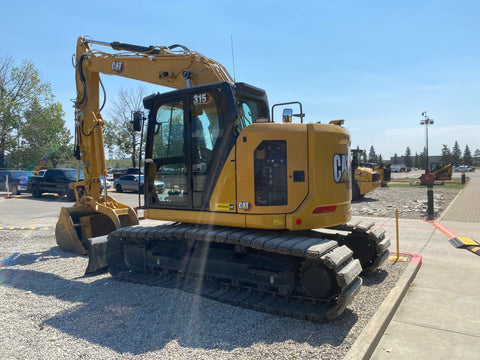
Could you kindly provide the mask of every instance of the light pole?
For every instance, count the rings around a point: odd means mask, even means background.
[[[425,111],[421,113],[423,114],[421,115],[425,118],[423,119],[422,119],[420,123],[421,125],[425,125],[426,133],[426,140],[425,159],[425,174],[429,173],[428,172],[429,167],[428,152],[428,125],[434,124],[434,121],[427,116],[427,112]]]

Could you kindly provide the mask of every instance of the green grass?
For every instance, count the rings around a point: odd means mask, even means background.
[[[400,179],[394,179],[388,183],[388,187],[425,187],[420,184],[420,179],[416,178],[402,178]],[[446,180],[443,185],[439,185],[435,185],[435,187],[440,187],[440,188],[460,190],[466,186],[461,184],[461,178],[452,178],[452,180]],[[410,185],[411,181],[419,185],[414,186]],[[466,178],[466,184],[471,179]],[[440,184],[440,181],[436,181],[436,184]]]

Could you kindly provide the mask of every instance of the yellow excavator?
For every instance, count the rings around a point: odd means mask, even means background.
[[[390,243],[384,229],[366,221],[351,221],[351,192],[350,135],[339,121],[328,124],[292,122],[291,110],[286,108],[280,124],[273,121],[264,91],[248,84],[235,82],[221,64],[179,45],[147,47],[116,42],[107,43],[79,37],[77,45],[76,60],[76,152],[84,167],[85,180],[75,183],[76,204],[71,208],[63,208],[56,229],[57,244],[66,251],[90,255],[88,273],[106,266],[113,277],[123,280],[177,288],[216,300],[261,311],[316,321],[331,319],[341,314],[357,293],[361,285],[360,271],[373,272],[386,260]],[[146,219],[171,221],[168,225],[140,226],[135,210],[100,192],[100,181],[106,173],[103,145],[103,120],[100,114],[99,97],[100,74],[122,76],[170,87],[177,90],[145,97],[143,106],[148,110],[145,155],[144,215]],[[140,129],[144,119],[141,113],[134,117],[134,127]],[[115,49],[114,53],[93,49],[94,45]]]
[[[361,157],[365,151],[358,149],[351,149],[351,163],[353,175],[352,178],[352,201],[358,200],[368,193],[381,186],[382,180],[381,175],[379,170],[371,167],[366,164],[361,164]]]

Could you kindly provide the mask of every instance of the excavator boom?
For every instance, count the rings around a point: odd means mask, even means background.
[[[60,217],[56,227],[56,239],[59,246],[66,251],[82,254],[89,254],[91,246],[89,239],[106,235],[115,229],[138,224],[138,216],[133,208],[117,201],[108,195],[106,188],[103,195],[100,190],[100,183],[107,174],[103,139],[104,121],[100,112],[100,74],[120,76],[178,89],[200,84],[222,81],[233,82],[232,78],[221,64],[181,45],[147,47],[117,42],[109,43],[78,37],[75,58],[77,97],[75,103],[75,155],[84,165],[84,179],[73,185],[77,203],[72,207],[61,209]],[[118,52],[110,53],[92,48],[92,44],[110,48]],[[92,264],[88,267],[90,272],[103,265]]]

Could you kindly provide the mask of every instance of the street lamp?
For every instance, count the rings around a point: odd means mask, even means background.
[[[424,118],[420,123],[421,125],[425,125],[426,133],[426,140],[425,159],[425,174],[429,173],[428,172],[429,167],[428,152],[428,125],[432,125],[434,124],[434,120],[429,118],[426,111],[422,112],[422,114]]]

